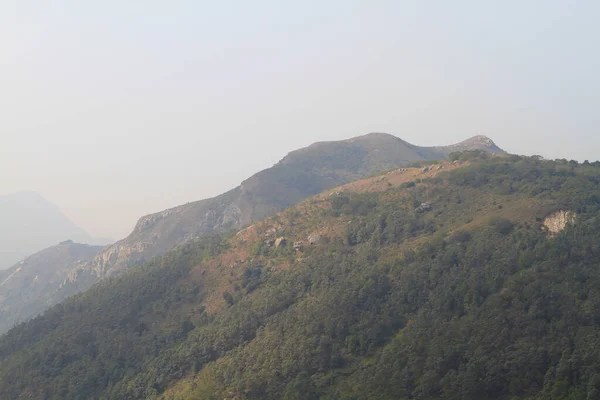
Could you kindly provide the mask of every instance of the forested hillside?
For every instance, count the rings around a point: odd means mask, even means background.
[[[513,156],[491,158],[480,152],[453,154],[453,162],[398,170],[329,191],[234,234],[205,237],[184,245],[120,277],[107,280],[12,330],[0,340],[0,391],[2,398],[47,399],[585,399],[600,398],[600,164],[551,161]]]

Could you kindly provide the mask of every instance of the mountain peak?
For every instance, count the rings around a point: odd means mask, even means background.
[[[497,146],[493,140],[487,136],[483,135],[477,135],[456,144],[437,148],[444,151],[444,153],[449,154],[453,152],[463,151],[470,150],[483,150],[490,153],[495,154],[506,154],[506,151]]]
[[[496,145],[494,141],[489,136],[481,135],[476,135],[458,143],[447,146],[440,146],[433,148],[436,151],[440,151],[444,154],[448,154],[455,151],[476,150],[483,150],[492,153],[505,154],[506,152]],[[358,136],[342,141],[345,143],[358,143],[365,144],[369,146],[384,146],[387,144],[402,144],[414,148],[418,148],[419,146],[414,145],[392,134],[381,132],[372,132],[367,134]]]
[[[477,144],[485,146],[496,146],[493,140],[487,136],[483,135],[476,135],[462,142],[463,143]]]
[[[348,142],[356,141],[358,140],[379,139],[386,139],[401,140],[396,136],[388,133],[382,132],[371,132],[366,134],[357,136],[351,138],[346,140]]]
[[[359,143],[366,144],[372,146],[379,146],[388,144],[397,145],[397,144],[410,146],[412,147],[413,145],[398,137],[392,134],[383,132],[372,132],[367,134],[361,135],[341,141],[347,143]]]
[[[0,202],[7,203],[12,203],[17,204],[23,202],[32,203],[44,203],[46,207],[57,208],[56,206],[48,201],[40,194],[32,190],[24,190],[6,194],[0,195]]]
[[[81,228],[73,223],[69,218],[60,211],[59,207],[47,200],[40,194],[34,191],[21,191],[14,193],[0,196],[0,219],[2,223],[0,227],[0,270],[7,268],[25,257],[43,249],[65,240],[72,239],[78,242],[89,243],[96,243],[96,240]]]

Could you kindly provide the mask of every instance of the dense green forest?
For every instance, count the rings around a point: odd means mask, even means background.
[[[431,177],[420,178],[378,191],[345,192],[306,201],[237,235],[210,236],[187,244],[120,277],[107,280],[47,311],[44,315],[19,326],[0,338],[0,397],[10,399],[540,399],[600,399],[600,164],[540,160],[535,157],[486,157],[483,153],[470,152],[452,155],[463,167]],[[557,211],[568,211],[572,217],[560,232],[551,235],[542,223]],[[264,239],[273,228],[289,244],[276,246]],[[323,238],[309,246],[306,235],[318,230]]]

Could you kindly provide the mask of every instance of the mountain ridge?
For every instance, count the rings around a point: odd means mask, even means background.
[[[422,147],[411,144],[391,134],[379,132],[373,132],[344,140],[316,142],[304,148],[290,152],[272,167],[261,171],[246,179],[237,187],[215,197],[181,205],[156,213],[149,214],[140,218],[129,236],[108,247],[89,265],[99,277],[110,275],[112,268],[116,266],[116,272],[127,264],[149,259],[161,253],[160,249],[169,249],[199,235],[230,229],[237,229],[297,203],[303,199],[327,189],[362,178],[371,174],[405,165],[411,162],[445,158],[454,151],[475,150],[492,151],[501,154],[505,153],[489,137],[478,135],[453,145],[432,147]],[[198,220],[197,216],[190,216],[194,211],[205,214],[197,223],[196,230],[192,227],[172,244],[163,246],[158,235],[143,237],[145,232],[157,223],[162,224],[169,218],[180,221],[184,219]],[[273,185],[266,190],[264,181],[281,181],[281,166],[293,168],[293,174],[302,169],[302,174],[296,174],[297,181],[282,185]],[[368,159],[350,166],[352,157],[367,157],[378,152],[373,161]],[[159,249],[148,256],[135,259],[135,253],[142,254],[150,249]],[[327,169],[325,175],[311,174],[310,169]],[[298,191],[301,184],[308,186],[308,190]],[[357,143],[362,145],[358,147],[352,145]],[[134,241],[142,236],[141,241]],[[297,182],[303,179],[308,182]]]
[[[141,217],[130,234],[125,238],[103,248],[92,259],[79,263],[64,262],[71,269],[65,274],[61,266],[60,273],[64,278],[61,282],[54,280],[47,286],[47,292],[39,294],[50,306],[70,295],[85,290],[99,280],[118,275],[136,265],[142,264],[186,242],[208,234],[238,230],[256,221],[261,220],[324,190],[358,180],[375,173],[417,162],[447,157],[451,152],[446,145],[435,148],[415,146],[395,136],[384,133],[372,133],[340,141],[317,142],[307,147],[290,152],[272,167],[258,172],[245,180],[238,186],[218,196],[177,206]],[[27,320],[43,310],[35,298],[25,297],[19,309],[31,311],[16,316],[12,319]],[[488,150],[485,146],[481,149],[482,141],[455,144],[453,149]]]

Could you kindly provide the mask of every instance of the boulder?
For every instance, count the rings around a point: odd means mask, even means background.
[[[309,244],[311,245],[315,245],[320,243],[321,239],[321,235],[314,233],[312,234],[310,234],[307,239]]]
[[[287,239],[283,237],[280,237],[275,240],[274,244],[276,248],[283,247],[285,247],[287,244]]]
[[[420,213],[427,212],[425,211],[429,211],[433,208],[432,207],[431,203],[427,202],[423,202],[425,203],[421,203],[421,205],[415,209],[415,212]]]

